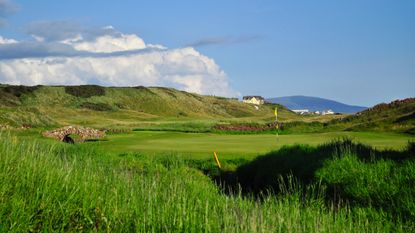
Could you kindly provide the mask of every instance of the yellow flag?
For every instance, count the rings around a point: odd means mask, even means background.
[[[276,106],[275,111],[275,113],[274,111],[276,118],[278,115],[278,110]]]

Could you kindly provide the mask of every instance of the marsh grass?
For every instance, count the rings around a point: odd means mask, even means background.
[[[239,232],[406,232],[412,230],[411,225],[389,217],[387,213],[369,206],[356,208],[346,205],[340,208],[326,204],[318,186],[307,186],[309,195],[303,196],[303,184],[292,181],[281,183],[283,191],[277,195],[265,194],[261,200],[236,193],[231,196],[223,194],[220,188],[199,170],[191,167],[179,155],[165,158],[129,153],[116,156],[99,152],[98,148],[50,143],[23,141],[3,133],[0,138],[0,232],[7,232]]]

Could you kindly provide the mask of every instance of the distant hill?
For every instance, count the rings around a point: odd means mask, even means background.
[[[307,109],[311,111],[321,111],[330,109],[335,112],[344,113],[354,113],[362,111],[368,108],[365,107],[349,105],[335,101],[327,99],[315,97],[303,96],[288,96],[286,97],[280,97],[267,99],[268,102],[275,103],[283,105],[292,110],[297,109]]]

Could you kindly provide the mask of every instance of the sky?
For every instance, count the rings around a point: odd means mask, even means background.
[[[57,85],[94,84],[109,86],[167,86],[196,93],[234,97],[249,95],[260,95],[266,98],[295,95],[317,96],[355,105],[370,106],[383,102],[415,96],[415,0],[361,0],[337,1],[330,0],[296,1],[262,0],[217,0],[201,1],[179,0],[175,1],[97,0],[82,1],[78,0],[64,1],[0,0],[0,83],[32,85],[43,84]]]

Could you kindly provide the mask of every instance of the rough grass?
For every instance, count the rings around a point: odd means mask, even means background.
[[[406,232],[414,230],[408,222],[404,223],[397,219],[391,219],[383,212],[369,206],[356,208],[350,206],[338,207],[327,205],[318,184],[304,187],[294,181],[282,184],[286,189],[278,195],[264,195],[260,201],[240,195],[229,196],[222,194],[220,190],[211,180],[196,169],[187,166],[185,161],[179,157],[156,158],[137,154],[126,154],[115,156],[101,153],[91,148],[53,144],[49,145],[24,142],[3,134],[0,141],[0,178],[2,182],[0,189],[0,231],[9,232],[68,232],[72,231],[125,232],[353,232]],[[302,191],[304,188],[308,190],[305,196]]]
[[[48,116],[41,113],[38,109],[29,107],[21,107],[17,109],[12,109],[5,107],[7,108],[0,108],[0,124],[7,125],[19,128],[20,127],[38,127],[55,126],[58,124]]]

